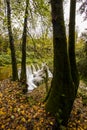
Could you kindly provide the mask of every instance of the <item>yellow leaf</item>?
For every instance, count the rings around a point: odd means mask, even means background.
[[[26,129],[23,125],[22,130],[26,130]]]
[[[0,97],[2,97],[2,93],[0,91]]]
[[[41,104],[42,107],[46,106],[44,105],[46,104]]]
[[[80,127],[79,126],[78,130],[86,130],[84,128]]]
[[[38,116],[38,113],[37,113],[32,117],[35,118]]]
[[[0,115],[5,115],[6,113],[2,111],[0,111]]]
[[[28,122],[32,121],[30,120],[32,119],[28,119]]]
[[[40,130],[39,126],[38,128],[37,126],[37,130]]]
[[[41,124],[44,120],[42,117],[40,120]]]
[[[34,110],[38,110],[38,107],[37,106],[33,106],[33,108]]]
[[[26,129],[21,123],[21,125],[16,127],[16,130],[26,130]]]
[[[22,122],[26,122],[25,118],[22,118],[21,120]]]
[[[6,127],[3,125],[0,127],[4,129]]]
[[[14,115],[11,115],[11,119],[14,119],[15,118]]]
[[[53,122],[50,122],[51,125],[53,125]]]
[[[22,115],[26,114],[25,113],[24,111],[25,110],[21,111]]]
[[[40,101],[38,104],[39,105],[41,105]]]

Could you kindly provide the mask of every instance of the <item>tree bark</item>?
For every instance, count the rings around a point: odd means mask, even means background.
[[[63,1],[61,0],[51,0],[52,14],[53,32],[53,37],[54,55],[54,66],[53,79],[52,81],[50,93],[46,104],[46,111],[49,112],[55,116],[58,124],[60,127],[60,124],[66,125],[68,121],[68,119],[70,115],[75,97],[75,90],[71,75],[71,73],[69,59],[67,52],[67,43],[65,31],[64,19],[63,12]]]
[[[28,14],[28,10],[29,0],[26,0],[26,7],[25,12],[24,25],[23,33],[22,40],[22,56],[21,69],[21,79],[25,85],[26,83],[26,46],[27,32],[27,24]]]
[[[76,64],[75,49],[75,19],[76,5],[76,0],[71,0],[70,3],[70,13],[69,28],[69,57],[70,61],[71,73],[73,81],[75,85],[75,92],[77,95],[77,91],[79,84],[79,77],[77,68]]]
[[[11,21],[11,13],[10,0],[6,0],[7,6],[7,13],[8,27],[9,38],[11,53],[12,67],[12,77],[14,81],[17,80],[18,80],[18,75],[17,66],[15,53],[14,40],[12,32]]]

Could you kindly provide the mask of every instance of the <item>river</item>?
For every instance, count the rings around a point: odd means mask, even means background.
[[[0,80],[3,80],[9,78],[11,76],[11,72],[12,72],[11,66],[6,66],[4,67],[0,67]]]

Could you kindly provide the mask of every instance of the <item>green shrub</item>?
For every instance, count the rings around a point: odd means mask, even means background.
[[[87,80],[87,57],[86,52],[87,54],[86,49],[86,44],[83,42],[81,42],[77,44],[76,47],[76,53],[77,65],[78,69],[81,79],[86,80]]]
[[[0,56],[0,66],[2,66],[6,64],[7,66],[7,64],[11,64],[11,59],[10,55],[6,54],[8,55],[3,55],[5,54],[1,55]]]

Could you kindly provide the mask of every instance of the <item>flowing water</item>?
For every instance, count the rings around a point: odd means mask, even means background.
[[[45,77],[46,75],[44,70],[44,66],[47,70],[48,74],[48,78],[52,78],[52,73],[50,71],[48,66],[44,64],[41,66],[41,69],[39,65],[33,66],[35,65],[27,66],[26,69],[27,75],[27,79],[28,91],[32,90],[37,87],[37,84],[43,83],[41,82],[45,79],[43,78],[47,78]],[[0,80],[3,80],[8,78],[11,77],[12,73],[12,71],[11,66],[6,66],[8,67],[0,67]],[[18,73],[19,78],[20,80],[20,76],[21,70],[19,66]]]

